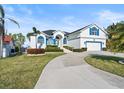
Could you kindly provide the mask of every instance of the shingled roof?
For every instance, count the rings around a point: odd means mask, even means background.
[[[8,35],[6,35],[3,37],[3,41],[9,43],[12,41],[12,37]]]
[[[68,35],[79,31],[84,29],[90,26],[91,24],[84,27],[72,32],[68,34]]]
[[[42,32],[48,35],[52,35],[54,31],[57,31],[55,30],[46,30]]]
[[[58,30],[46,30],[42,32],[46,34],[48,35],[51,35],[56,31]],[[69,33],[67,32],[63,31],[65,35]]]

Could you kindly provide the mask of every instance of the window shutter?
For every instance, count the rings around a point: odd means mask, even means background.
[[[99,28],[97,31],[97,35],[99,36]]]
[[[91,27],[89,31],[90,35],[92,34],[92,30]]]

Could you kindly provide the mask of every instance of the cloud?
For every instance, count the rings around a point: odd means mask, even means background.
[[[97,13],[96,21],[101,24],[110,25],[112,23],[114,23],[124,20],[124,13],[121,13],[113,12],[109,10],[105,10]]]
[[[28,7],[25,5],[17,5],[17,6],[20,11],[29,15],[32,15],[33,11]]]
[[[62,21],[67,25],[74,25],[73,20],[76,18],[73,16],[67,16],[63,18]]]
[[[15,10],[13,7],[4,5],[4,7],[5,11],[9,13],[13,13]]]

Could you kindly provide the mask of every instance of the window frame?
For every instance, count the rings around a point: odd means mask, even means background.
[[[97,27],[94,27],[90,28],[90,35],[100,36],[99,35],[99,29],[95,28]]]

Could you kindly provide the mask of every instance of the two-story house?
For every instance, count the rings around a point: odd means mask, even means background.
[[[84,27],[73,32],[68,34],[67,45],[75,48],[87,48],[87,51],[99,51],[103,49],[104,48],[106,48],[106,41],[108,34],[105,30],[103,30],[98,26],[95,24],[91,24],[89,25]]]

